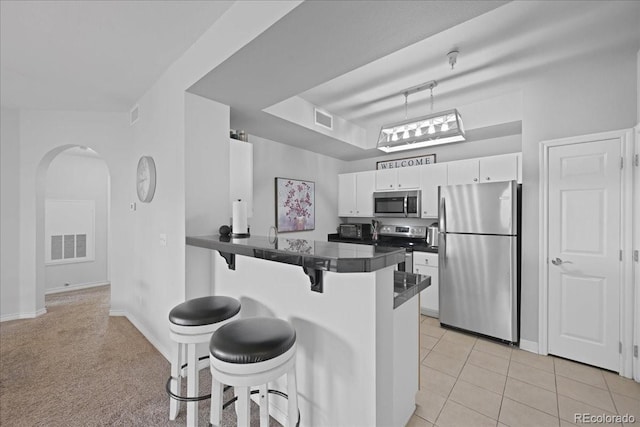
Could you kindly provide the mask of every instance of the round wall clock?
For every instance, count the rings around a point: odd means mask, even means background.
[[[147,203],[153,199],[156,185],[156,173],[155,162],[151,156],[142,156],[139,160],[137,168],[137,176],[136,180],[137,192],[140,201]]]

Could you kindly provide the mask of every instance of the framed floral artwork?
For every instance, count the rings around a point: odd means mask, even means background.
[[[278,232],[289,232],[311,230],[315,230],[315,183],[311,181],[307,181],[285,178],[275,177],[276,201],[276,226]]]

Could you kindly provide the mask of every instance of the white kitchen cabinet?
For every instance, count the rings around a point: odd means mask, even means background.
[[[487,182],[516,180],[521,183],[521,153],[511,153],[508,154],[479,158],[448,162],[447,181],[449,185],[465,184]]]
[[[518,154],[504,154],[506,155],[493,156],[479,159],[479,176],[480,182],[505,181],[518,180]]]
[[[377,170],[375,187],[377,191],[389,190],[393,190],[416,189],[420,187],[420,173],[421,167],[406,167],[408,168],[387,169]]]
[[[233,201],[240,199],[247,202],[247,213],[248,217],[253,217],[253,144],[235,139],[230,139],[230,150],[229,157],[230,177],[229,184],[230,200]]]
[[[375,189],[376,170],[355,173],[341,174],[338,177],[338,215],[342,217],[373,217],[373,193]]]
[[[442,185],[447,185],[447,163],[440,163],[438,164],[431,164],[420,168],[420,188],[422,197],[421,214],[421,218],[434,218],[438,217],[438,187]]]
[[[375,186],[376,190],[394,190],[397,185],[397,169],[383,169],[381,170],[376,170],[375,182]]]
[[[431,277],[431,285],[420,294],[420,309],[421,313],[429,316],[438,318],[439,314],[438,257],[438,253],[418,252],[413,252],[413,261],[414,265],[413,272],[417,274],[427,275]]]

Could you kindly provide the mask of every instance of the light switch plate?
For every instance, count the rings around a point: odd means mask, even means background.
[[[131,203],[130,203],[129,207],[130,211],[136,211],[136,204],[137,203],[133,202]]]

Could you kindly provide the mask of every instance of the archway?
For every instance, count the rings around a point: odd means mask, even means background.
[[[38,165],[36,173],[36,290],[36,306],[45,308],[45,295],[47,291],[55,292],[64,290],[61,277],[70,277],[66,285],[71,289],[78,289],[91,286],[91,281],[82,283],[83,277],[91,276],[90,270],[102,270],[104,277],[102,283],[110,282],[111,275],[110,254],[111,243],[110,211],[111,189],[110,183],[111,175],[108,163],[98,152],[88,147],[75,144],[70,144],[57,147],[46,154]],[[81,190],[72,188],[62,193],[58,190],[58,198],[49,200],[49,210],[53,211],[52,206],[64,213],[61,209],[73,209],[74,218],[66,223],[74,223],[78,222],[77,211],[83,217],[82,209],[86,210],[88,205],[92,210],[89,220],[94,222],[86,227],[89,231],[78,234],[63,230],[58,225],[58,231],[52,234],[51,218],[46,223],[47,184],[52,179],[49,175],[52,163],[64,160],[67,166],[76,167],[82,166],[85,178],[92,175],[86,174],[88,165],[84,165],[80,157],[70,163],[71,156],[58,157],[62,154],[74,154],[82,156],[83,151],[88,162],[90,156],[93,160],[93,167],[98,166],[103,168],[107,176],[102,178],[106,188],[103,191],[104,202],[95,202],[86,194],[92,187],[84,185]],[[61,181],[59,164],[53,169],[58,172],[55,181],[59,189],[61,183],[71,183],[68,176]],[[57,224],[65,220],[64,215],[58,215]],[[60,282],[58,286],[52,284],[56,279]],[[67,175],[73,175],[72,171],[66,171]],[[77,178],[83,180],[82,172]],[[72,283],[74,278],[80,283]],[[79,181],[79,185],[87,183]],[[59,250],[54,249],[59,245]]]

